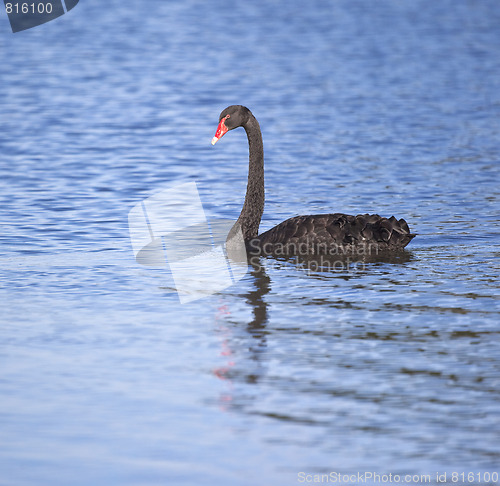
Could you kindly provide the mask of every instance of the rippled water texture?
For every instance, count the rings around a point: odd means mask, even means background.
[[[500,457],[500,264],[500,3],[496,1],[376,1],[343,0],[298,2],[81,1],[72,11],[40,27],[12,35],[6,15],[0,15],[0,300],[0,484],[5,486],[154,485],[285,486],[306,483],[307,475],[372,471],[384,474],[430,474],[435,484],[437,472],[481,473],[499,471]],[[404,217],[418,235],[398,258],[364,261],[321,273],[282,259],[265,258],[234,285],[217,294],[181,305],[169,269],[140,266],[134,259],[128,231],[128,212],[143,200],[170,185],[196,181],[206,214],[210,219],[237,219],[246,190],[247,140],[242,129],[227,134],[214,148],[210,145],[222,108],[234,103],[247,105],[258,118],[263,132],[266,160],[266,206],[261,231],[293,215],[327,212],[368,213]]]

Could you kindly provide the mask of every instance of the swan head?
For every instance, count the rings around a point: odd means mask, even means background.
[[[219,117],[219,123],[215,135],[212,140],[212,146],[226,133],[231,130],[246,124],[252,115],[249,109],[240,105],[232,105],[222,111]]]

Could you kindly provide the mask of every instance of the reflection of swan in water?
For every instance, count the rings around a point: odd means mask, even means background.
[[[262,370],[262,355],[267,346],[267,334],[266,327],[268,320],[268,305],[264,296],[270,292],[270,279],[263,265],[253,265],[250,274],[253,278],[253,288],[246,293],[241,295],[252,308],[253,318],[247,323],[246,332],[250,338],[243,347],[250,353],[250,358],[246,357],[250,368],[243,373],[245,383],[255,383],[265,374]],[[227,306],[221,306],[216,320],[224,322],[218,326],[218,330],[223,336],[221,355],[229,357],[226,365],[215,369],[214,373],[218,378],[231,381],[233,368],[239,359],[244,359],[240,354],[241,347],[232,342],[233,333],[232,328],[237,329],[241,327],[241,323],[233,320]],[[220,399],[225,405],[232,400],[232,395],[225,394]],[[239,348],[234,351],[235,346]]]
[[[318,285],[318,289],[327,290],[316,295],[309,295],[307,311],[308,315],[314,315],[317,309],[328,309],[332,319],[324,328],[315,329],[315,335],[324,334],[325,339],[329,339],[334,328],[336,316],[347,310],[358,309],[365,312],[366,305],[345,292],[346,288],[364,288],[370,274],[393,273],[386,268],[393,265],[404,266],[413,256],[408,252],[403,252],[397,255],[384,255],[376,260],[355,262],[364,265],[355,271],[335,271],[311,268],[307,275],[300,275],[301,271],[297,259],[289,258],[256,257],[251,259],[250,281],[246,280],[250,287],[246,292],[239,294],[234,293],[230,296],[233,301],[220,308],[217,330],[221,337],[221,354],[225,359],[225,364],[213,371],[217,377],[225,381],[224,392],[220,395],[219,404],[222,409],[234,409],[241,413],[253,407],[254,396],[249,385],[265,381],[269,373],[268,340],[279,341],[284,356],[293,356],[297,349],[291,349],[296,343],[296,339],[308,339],[306,332],[311,334],[311,322],[305,322],[291,327],[275,325],[269,326],[270,310],[276,297],[279,296],[279,303],[283,303],[283,297],[276,292],[272,293],[273,274],[285,272],[288,276],[298,267],[297,277],[298,282],[311,279],[322,281],[324,285]],[[244,301],[250,308],[252,315],[243,323],[231,313],[231,307],[239,308],[238,300]],[[291,420],[277,415],[272,416],[278,420]],[[281,284],[282,278],[276,278],[276,286]],[[239,383],[248,387],[235,386]],[[292,332],[293,341],[289,340]]]
[[[247,324],[247,330],[253,337],[260,338],[265,342],[265,328],[268,321],[268,305],[264,298],[270,291],[271,287],[270,285],[271,281],[263,265],[259,264],[260,265],[252,265],[251,275],[254,279],[254,285],[255,289],[248,292],[246,302],[251,305],[253,313],[253,320]]]
[[[413,254],[405,250],[391,253],[383,252],[379,254],[367,255],[342,256],[328,255],[296,255],[274,256],[275,261],[291,264],[293,269],[305,271],[314,278],[314,273],[320,273],[325,276],[330,273],[332,277],[341,277],[347,280],[353,277],[361,277],[369,272],[370,265],[385,263],[399,265],[409,262],[413,259]],[[250,260],[255,262],[259,257],[251,257]]]

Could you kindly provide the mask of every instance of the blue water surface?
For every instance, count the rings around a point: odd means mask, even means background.
[[[13,35],[5,12],[0,14],[0,431],[0,486],[198,485],[239,486],[306,484],[318,477],[333,483],[334,474],[431,475],[427,484],[436,484],[436,473],[474,473],[473,484],[497,484],[488,473],[500,472],[500,3],[496,0],[471,1],[321,0],[276,2],[130,1],[81,2],[71,12],[43,25]],[[307,271],[292,262],[268,258],[223,292],[181,305],[170,270],[142,266],[135,261],[128,232],[128,213],[135,204],[170,185],[196,181],[207,218],[237,219],[246,191],[248,145],[242,129],[227,134],[214,148],[211,144],[221,110],[232,104],[248,105],[262,125],[266,160],[266,207],[261,227],[263,231],[292,215],[328,212],[371,213],[405,218],[417,235],[402,258],[366,262],[325,272]],[[464,475],[455,484],[471,484]],[[363,484],[354,477],[344,484]]]

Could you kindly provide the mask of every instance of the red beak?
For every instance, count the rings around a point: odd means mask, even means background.
[[[225,117],[220,121],[216,131],[215,135],[212,140],[212,145],[214,145],[228,130],[224,122],[228,117],[229,119],[229,115]]]

